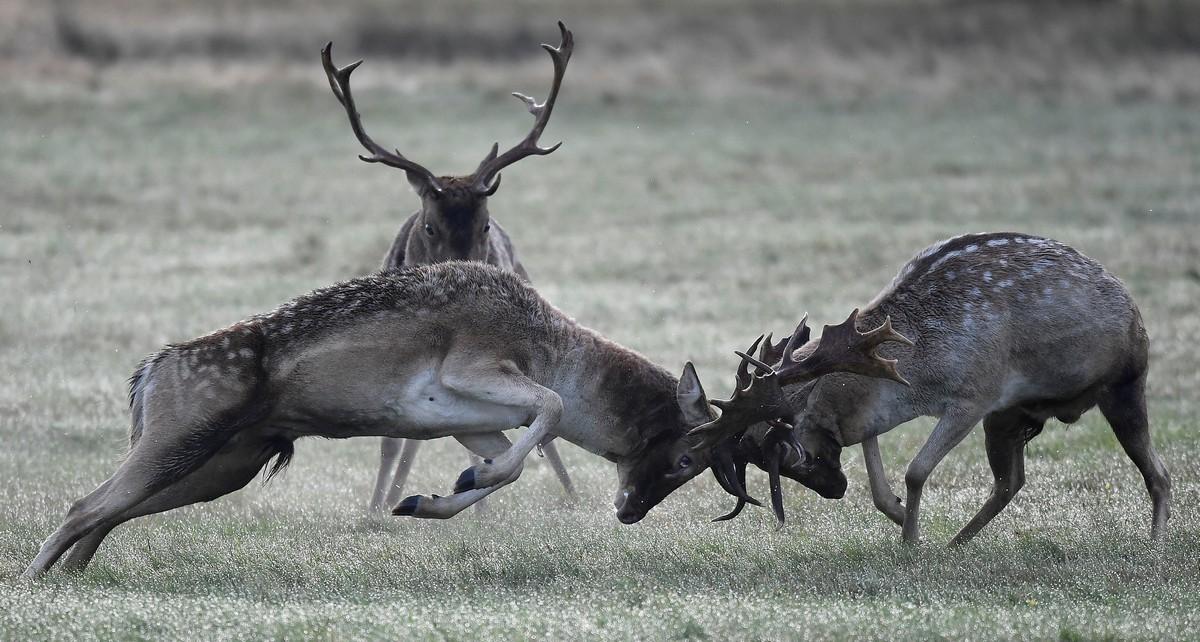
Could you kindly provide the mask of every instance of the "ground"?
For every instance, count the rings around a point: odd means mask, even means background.
[[[1184,638],[1200,630],[1200,430],[1195,338],[1200,335],[1200,128],[1188,97],[969,91],[950,96],[887,91],[849,100],[788,90],[691,94],[682,86],[567,84],[545,139],[566,141],[557,153],[511,167],[491,205],[543,295],[577,319],[675,371],[692,358],[712,396],[727,396],[738,349],[764,331],[786,332],[806,310],[815,324],[837,322],[885,285],[902,263],[927,244],[963,232],[1012,230],[1058,238],[1100,261],[1126,282],[1141,307],[1153,343],[1149,398],[1154,437],[1174,480],[1173,517],[1161,548],[1148,545],[1150,504],[1141,479],[1097,411],[1069,428],[1053,422],[1029,447],[1027,487],[978,539],[960,550],[943,546],[983,502],[991,484],[978,429],[933,473],[923,501],[923,544],[905,548],[895,527],[872,507],[859,452],[846,450],[847,497],[834,502],[788,486],[789,525],[778,531],[762,508],[730,523],[707,523],[733,503],[708,476],[696,479],[633,527],[617,523],[610,503],[617,484],[612,465],[573,446],[561,446],[582,497],[567,506],[548,466],[534,459],[519,482],[492,497],[487,510],[440,523],[364,516],[378,454],[376,441],[303,440],[288,472],[217,502],[136,521],[113,533],[85,574],[25,582],[16,578],[74,499],[93,489],[118,463],[127,444],[126,380],[140,358],[165,343],[198,336],[321,285],[374,270],[416,199],[398,171],[361,163],[343,114],[320,77],[314,45],[311,65],[87,68],[16,79],[0,97],[0,364],[0,638],[450,639]],[[505,64],[460,76],[421,66],[413,83],[395,82],[395,59],[364,65],[359,100],[369,132],[443,173],[469,171],[495,138],[515,142],[529,118],[503,94]],[[467,460],[458,445],[438,442],[423,449],[410,483],[414,493],[447,492]],[[880,439],[894,489],[932,423],[918,420]],[[548,62],[521,61],[518,89],[543,92]],[[765,496],[765,475],[753,476],[751,490]],[[358,57],[335,47],[335,61]]]

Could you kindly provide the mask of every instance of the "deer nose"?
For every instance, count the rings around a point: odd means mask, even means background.
[[[626,488],[619,492],[614,502],[614,507],[619,511],[621,510],[627,501],[631,493],[630,489]]]

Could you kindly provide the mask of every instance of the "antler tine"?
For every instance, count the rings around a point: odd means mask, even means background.
[[[879,327],[864,334],[876,345],[889,341],[893,341],[910,346],[915,346],[914,342],[893,328],[890,316],[888,316],[880,327]]]
[[[724,491],[738,499],[740,503],[747,503],[757,506],[762,506],[761,502],[749,495],[745,486],[745,463],[735,464],[732,454],[728,448],[719,448],[716,456],[712,465],[712,469],[714,476]]]
[[[758,359],[763,362],[772,364],[778,362],[782,355],[782,350],[786,343],[786,339],[782,339],[778,344],[772,342],[773,333],[768,333],[758,353]]]
[[[912,345],[911,341],[893,329],[889,318],[877,328],[866,333],[860,333],[856,327],[859,312],[856,308],[844,322],[835,326],[825,326],[817,348],[801,361],[794,361],[790,350],[784,356],[784,363],[777,370],[781,385],[812,379],[834,372],[849,372],[872,377],[888,379],[907,385],[907,381],[897,372],[895,359],[885,359],[875,354],[875,348],[889,341]]]
[[[352,130],[359,141],[372,155],[359,155],[360,160],[371,163],[379,163],[419,175],[435,193],[441,193],[443,188],[433,173],[421,165],[404,157],[399,151],[389,151],[371,139],[364,129],[350,89],[350,78],[352,73],[364,61],[360,60],[341,68],[336,67],[331,60],[332,41],[322,49],[321,55],[323,66],[333,93],[346,110]]]
[[[807,325],[808,315],[806,311],[797,325],[795,330],[788,339],[783,351],[780,364],[784,367],[794,363],[794,354],[795,350],[809,342],[811,332]]]
[[[528,156],[550,154],[561,146],[561,142],[545,148],[538,146],[539,138],[548,123],[559,92],[568,62],[573,52],[574,44],[573,33],[565,27],[563,22],[559,20],[558,24],[561,34],[561,42],[557,48],[547,44],[540,45],[549,53],[553,63],[554,75],[550,91],[545,102],[539,104],[531,97],[514,91],[513,96],[525,103],[529,111],[535,118],[533,127],[522,141],[502,154],[498,155],[498,142],[479,165],[474,174],[474,189],[481,193],[494,192],[493,177],[497,177],[500,170]]]
[[[765,338],[763,343],[760,348],[758,356],[759,360],[764,361],[771,361],[770,354],[779,347],[775,345],[772,342],[773,333],[768,333]]]
[[[747,499],[754,499],[746,495],[739,495],[736,493],[729,493],[738,498],[735,508],[730,512],[711,520],[713,522],[726,521],[737,517],[748,503]],[[743,460],[735,464],[734,476],[730,481],[738,484],[744,491],[746,480],[746,473],[747,463]],[[719,476],[717,481],[721,482]]]
[[[738,368],[736,377],[738,387],[743,388],[749,386],[752,380],[748,371],[748,363],[752,363],[759,369],[765,368],[769,371],[770,367],[758,360],[750,357],[739,351],[734,352],[743,358]],[[747,352],[753,355],[765,336],[760,334],[758,338],[754,341]]]
[[[803,450],[796,441],[792,425],[778,420],[768,422],[770,426],[764,440],[763,447],[766,469],[768,474],[771,506],[777,520],[777,529],[782,529],[786,521],[786,516],[783,499],[780,471],[789,447],[793,447],[803,452]]]

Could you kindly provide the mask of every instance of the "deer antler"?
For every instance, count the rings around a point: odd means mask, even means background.
[[[752,424],[789,415],[791,411],[775,372],[771,367],[741,351],[735,351],[742,359],[738,367],[733,395],[727,400],[713,400],[709,402],[722,411],[721,417],[692,429],[688,434],[699,437],[697,447],[703,449],[712,448],[726,439],[742,432]],[[761,370],[767,374],[750,374],[748,367],[751,363]],[[750,351],[754,351],[764,338],[761,334],[751,346]]]
[[[699,438],[698,448],[711,448],[728,438],[742,432],[755,423],[780,419],[792,413],[782,389],[783,385],[812,379],[834,372],[850,372],[867,376],[889,379],[908,385],[896,370],[896,361],[882,358],[874,354],[874,348],[890,340],[913,346],[911,341],[893,329],[889,318],[879,327],[867,333],[859,333],[855,326],[859,312],[856,308],[842,324],[825,327],[818,345],[810,354],[799,361],[794,360],[796,349],[808,342],[810,334],[806,315],[786,342],[778,365],[772,366],[761,360],[750,356],[765,338],[760,335],[748,352],[734,351],[742,359],[737,370],[735,391],[729,400],[715,400],[710,402],[722,411],[721,417],[690,430],[689,434]],[[778,346],[763,345],[760,354],[766,355]],[[758,372],[752,375],[747,368],[752,364]]]
[[[786,345],[790,339],[791,335],[782,339],[776,344],[772,343],[772,334],[768,333],[758,353],[758,360],[769,364],[778,363],[782,358]],[[808,341],[808,337],[806,336],[799,339],[798,343],[802,345]],[[802,326],[806,321],[807,315],[801,321]]]
[[[498,186],[499,180],[498,171],[528,156],[550,154],[561,146],[561,142],[545,149],[538,145],[539,137],[548,123],[574,46],[573,33],[559,20],[558,25],[561,32],[561,44],[556,48],[546,44],[541,45],[551,56],[554,69],[554,76],[549,95],[544,103],[539,104],[531,97],[515,92],[511,94],[525,103],[529,111],[535,118],[534,126],[522,141],[502,154],[498,155],[498,143],[495,143],[489,153],[480,164],[473,175],[473,187],[479,194],[490,195]]]
[[[322,62],[332,91],[347,112],[352,130],[361,144],[370,152],[371,156],[359,155],[361,160],[371,163],[380,163],[418,175],[435,193],[441,193],[443,188],[433,173],[421,165],[404,157],[398,150],[391,152],[372,140],[364,130],[350,90],[350,75],[363,61],[363,59],[341,68],[334,66],[331,57],[332,41],[321,50]]]
[[[861,334],[856,327],[859,310],[855,309],[844,322],[835,326],[825,326],[817,347],[812,353],[799,361],[795,361],[795,350],[807,340],[808,330],[804,318],[785,346],[781,361],[773,370],[778,374],[780,385],[810,380],[834,372],[849,372],[866,376],[887,379],[909,385],[896,369],[897,360],[880,358],[873,349],[886,342],[892,341],[912,346],[913,342],[892,328],[890,316],[878,328]]]

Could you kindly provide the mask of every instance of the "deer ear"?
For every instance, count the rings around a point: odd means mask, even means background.
[[[685,365],[677,387],[676,399],[685,420],[689,426],[698,426],[711,420],[712,418],[707,398],[697,375],[693,364],[689,361]]]

